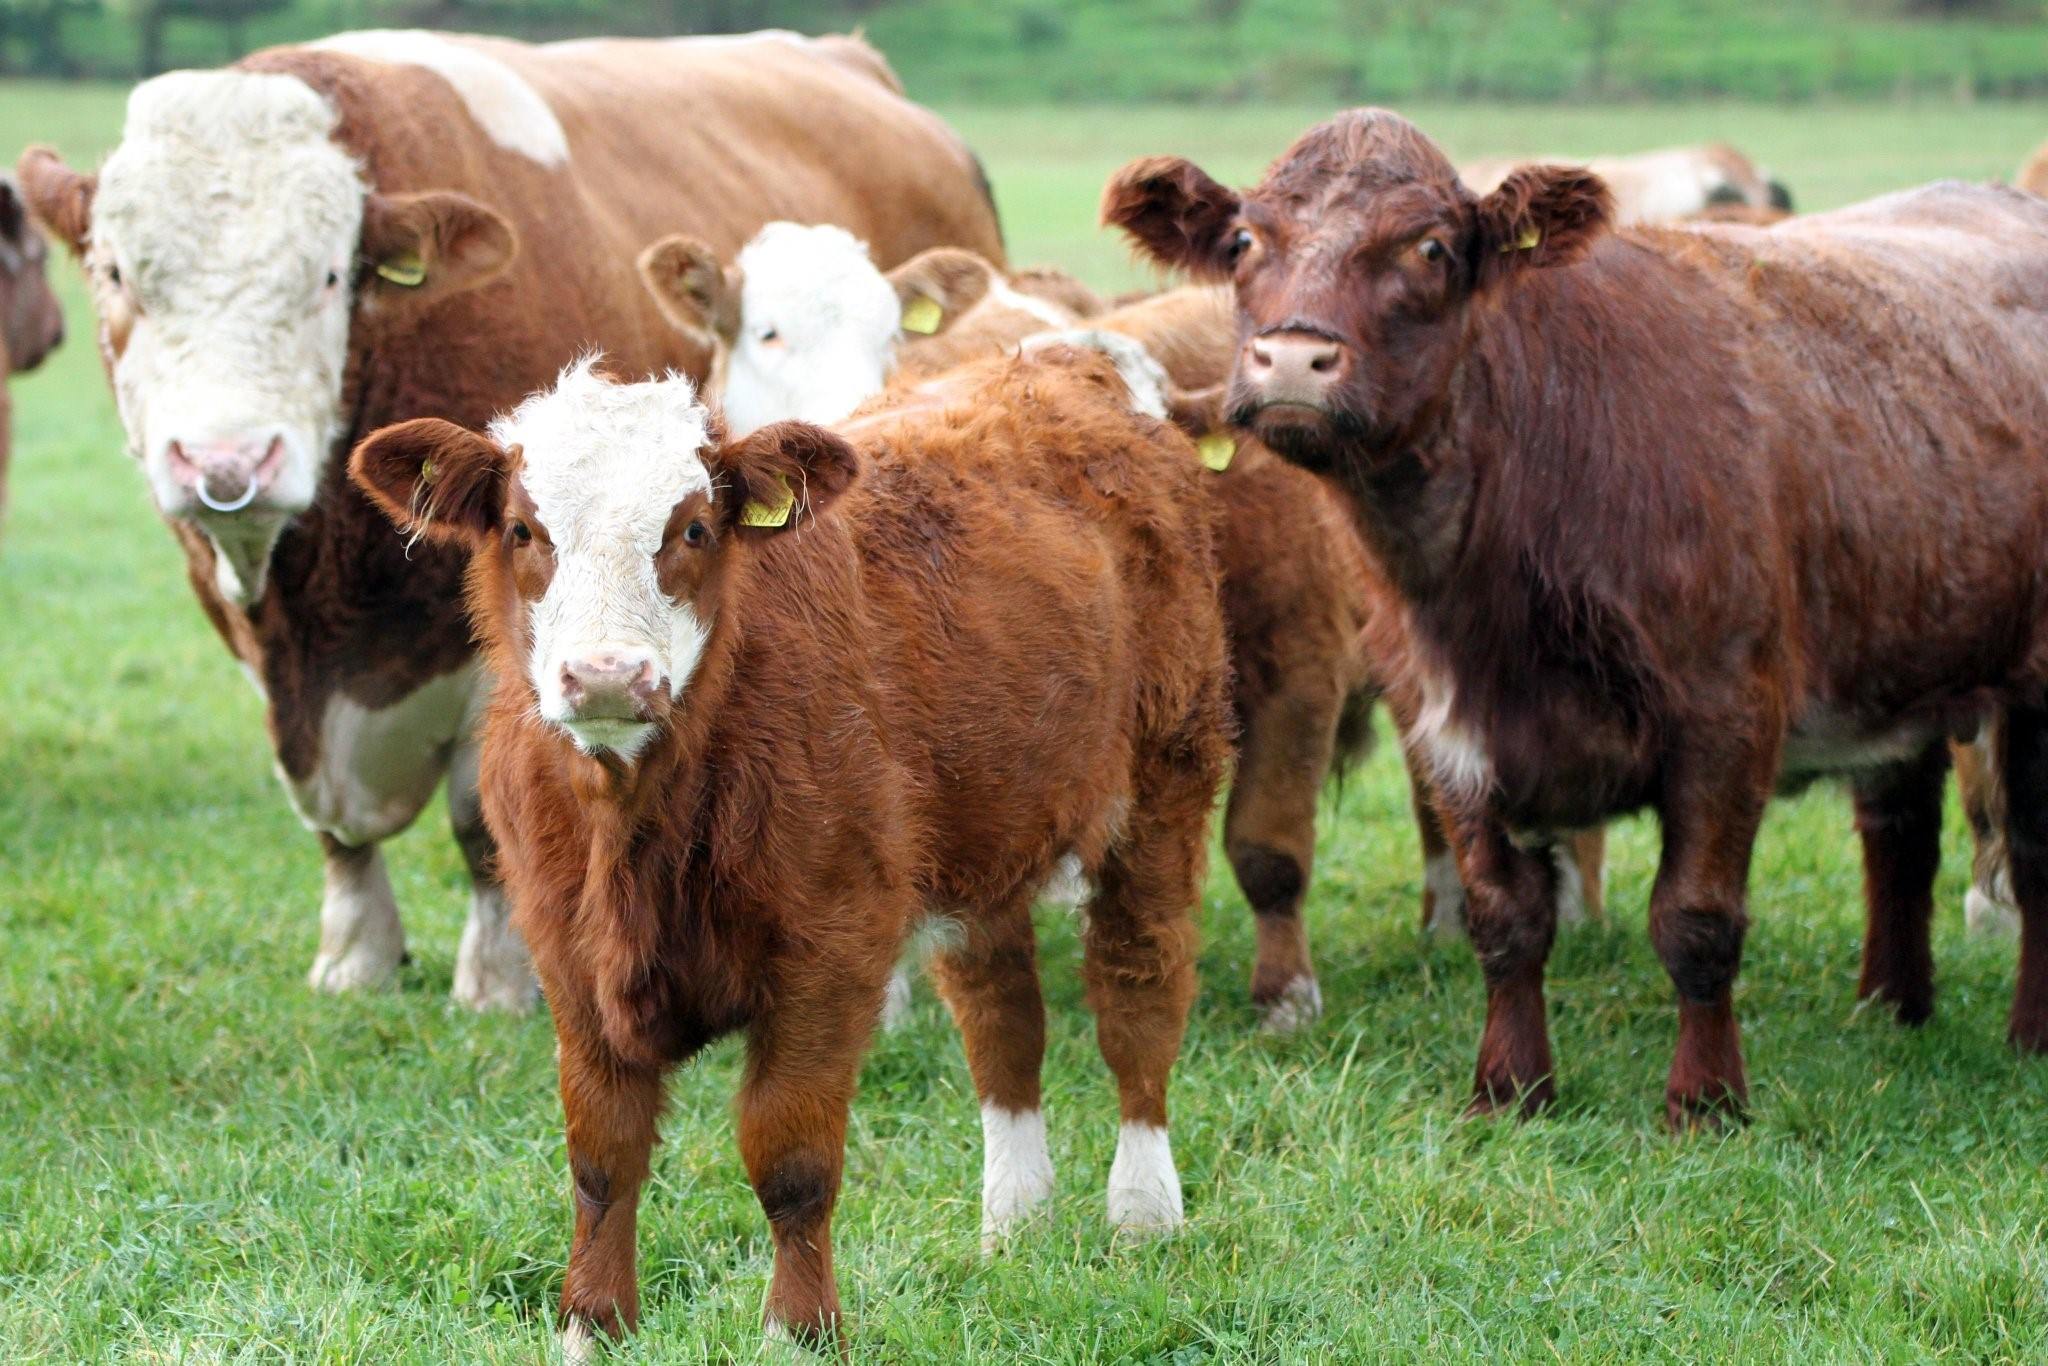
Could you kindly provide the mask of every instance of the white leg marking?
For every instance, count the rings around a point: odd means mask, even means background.
[[[900,964],[892,973],[887,984],[879,1018],[880,1028],[886,1032],[891,1032],[902,1026],[908,1018],[912,1002],[912,988],[908,970]]]
[[[473,887],[470,913],[462,935],[456,963],[452,995],[457,1002],[477,1011],[502,1010],[520,1014],[531,1010],[538,997],[538,987],[526,946],[511,923],[509,907],[502,886],[480,882]]]
[[[1431,899],[1431,914],[1427,928],[1432,934],[1447,938],[1461,938],[1465,932],[1465,892],[1453,858],[1447,853],[1431,855],[1425,863],[1425,885]]]
[[[1059,861],[1054,872],[1040,891],[1037,898],[1040,903],[1057,906],[1070,911],[1081,908],[1092,894],[1093,889],[1077,856],[1069,853]]]
[[[1181,1186],[1171,1153],[1167,1128],[1128,1121],[1122,1126],[1108,1184],[1108,1209],[1111,1223],[1119,1229],[1139,1233],[1165,1233],[1178,1228],[1184,1222]]]
[[[1012,1111],[993,1104],[984,1104],[981,1112],[984,1137],[984,1153],[982,1242],[984,1253],[992,1252],[1002,1239],[1051,1196],[1053,1171],[1042,1110]]]
[[[1557,875],[1557,919],[1560,924],[1577,925],[1585,923],[1588,915],[1584,881],[1572,848],[1567,842],[1552,846],[1551,856]]]
[[[597,1347],[595,1337],[587,1321],[579,1316],[570,1316],[562,1329],[562,1352],[565,1366],[593,1366],[597,1359]]]
[[[404,934],[379,848],[373,845],[356,855],[328,859],[321,915],[320,946],[309,974],[309,984],[317,991],[340,992],[386,983],[396,971],[404,955]]]
[[[1321,1016],[1323,1005],[1318,983],[1311,976],[1297,976],[1289,982],[1280,995],[1266,1008],[1261,1025],[1264,1031],[1274,1034],[1291,1034],[1307,1026]]]
[[[2009,870],[2000,869],[1987,886],[1981,883],[1972,885],[1966,894],[1964,907],[1966,926],[1970,934],[1997,937],[2009,937],[2018,935],[2020,924],[2019,912],[2012,896]]]

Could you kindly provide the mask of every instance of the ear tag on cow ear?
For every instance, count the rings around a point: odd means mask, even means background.
[[[924,335],[931,335],[937,332],[943,318],[943,309],[937,301],[926,296],[918,296],[910,301],[904,308],[901,319],[901,326],[904,331]]]
[[[416,254],[408,253],[391,259],[378,262],[374,269],[377,276],[395,285],[406,288],[418,287],[426,279],[426,270],[423,260]]]
[[[420,471],[419,480],[424,485],[432,483],[435,476],[435,466],[432,458],[423,460]]]
[[[1203,465],[1211,471],[1220,472],[1227,470],[1233,460],[1236,449],[1235,439],[1225,433],[1217,432],[1202,436],[1195,444]]]
[[[741,509],[740,522],[743,526],[761,528],[781,528],[789,522],[795,502],[794,494],[783,476],[777,475],[775,484],[780,497],[772,503],[758,499],[750,499]]]
[[[1532,225],[1525,229],[1518,239],[1509,247],[1503,247],[1503,251],[1515,251],[1532,250],[1541,244],[1541,231],[1536,227]]]

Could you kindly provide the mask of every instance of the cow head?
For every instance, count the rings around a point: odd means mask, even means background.
[[[47,242],[31,223],[13,180],[0,176],[0,349],[0,360],[8,371],[33,370],[62,340],[64,331],[62,310],[48,282],[46,271]]]
[[[1575,262],[1608,226],[1611,206],[1604,184],[1583,169],[1546,166],[1520,168],[1484,199],[1471,194],[1440,150],[1408,122],[1383,110],[1351,111],[1310,130],[1271,167],[1259,187],[1240,196],[1181,158],[1148,158],[1112,177],[1103,202],[1103,221],[1119,226],[1159,263],[1234,284],[1239,307],[1240,347],[1226,402],[1230,416],[1288,458],[1317,470],[1367,467],[1409,448],[1438,413],[1469,339],[1469,321],[1489,295],[1511,288],[1524,273]]]
[[[728,442],[686,377],[616,384],[584,360],[481,434],[432,418],[387,427],[361,442],[351,458],[350,475],[403,531],[466,547],[472,555],[470,608],[506,676],[523,676],[539,716],[587,753],[633,760],[660,731],[692,680],[736,573],[756,543],[817,515],[849,485],[857,469],[852,448],[838,436],[801,422],[778,423]]]
[[[380,194],[368,188],[359,162],[335,140],[337,111],[305,83],[286,75],[215,71],[174,73],[143,83],[131,94],[122,140],[95,175],[73,171],[45,148],[24,152],[18,171],[29,207],[84,260],[100,324],[100,341],[131,451],[141,460],[160,511],[198,524],[218,547],[222,592],[240,602],[257,596],[271,549],[286,523],[313,502],[332,446],[347,435],[342,392],[353,323],[364,314],[398,314],[490,279],[516,250],[512,229],[499,215],[456,193]]]

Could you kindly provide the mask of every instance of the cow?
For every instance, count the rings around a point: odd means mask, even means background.
[[[561,1311],[571,1355],[636,1324],[635,1222],[666,1071],[724,1033],[745,1032],[749,1056],[738,1104],[739,1147],[774,1236],[768,1329],[812,1341],[833,1337],[839,1317],[829,1233],[855,1076],[905,935],[928,918],[949,928],[935,961],[983,1105],[983,1237],[992,1248],[1049,1195],[1053,1177],[1038,1086],[1045,1030],[1029,912],[1036,890],[1072,857],[1096,886],[1083,932],[1087,994],[1121,1099],[1122,1126],[1109,1181],[1109,1218],[1125,1230],[1168,1230],[1182,1219],[1167,1130],[1165,1089],[1195,988],[1193,953],[1208,815],[1228,752],[1225,647],[1216,599],[1212,515],[1185,437],[1143,416],[1105,357],[1066,349],[960,376],[957,401],[912,400],[837,433],[791,420],[732,437],[682,377],[616,384],[584,363],[481,434],[428,418],[381,430],[354,451],[351,474],[406,534],[468,550],[470,607],[499,678],[483,736],[483,799],[520,929],[531,946],[556,1024],[576,1218]]]
[[[29,219],[14,180],[0,175],[0,519],[4,519],[7,503],[7,477],[11,452],[11,400],[5,384],[11,374],[32,371],[63,341],[64,325],[61,307],[49,284],[46,271],[47,243]]]
[[[1001,270],[959,248],[937,248],[885,273],[874,264],[865,245],[836,226],[769,224],[729,265],[704,243],[673,234],[643,252],[639,266],[650,290],[676,324],[706,337],[730,362],[714,362],[715,392],[735,428],[790,417],[836,423],[884,388],[939,384],[954,366],[1045,339],[1113,347],[1119,337],[1139,344],[1164,383],[1162,395],[1209,390],[1226,380],[1235,348],[1235,304],[1226,290],[1197,285],[1091,312],[1045,288],[1042,275],[1000,293]],[[1339,503],[1312,477],[1274,459],[1255,443],[1245,443],[1211,483],[1221,508],[1224,611],[1234,661],[1233,706],[1241,743],[1225,816],[1224,847],[1258,925],[1250,994],[1268,1031],[1292,1032],[1320,1014],[1322,1002],[1301,910],[1312,869],[1317,801],[1332,771],[1362,755],[1371,741],[1371,711],[1378,694],[1365,644],[1367,627],[1385,593]],[[1463,893],[1423,785],[1414,803],[1425,859],[1422,923],[1426,932],[1461,933]],[[1599,911],[1601,851],[1597,835],[1581,841],[1566,869],[1565,917]],[[907,978],[892,984],[890,1024],[908,1002]]]
[[[2048,196],[2048,141],[2044,141],[2016,171],[2014,183],[2020,188],[2037,195]]]
[[[2048,1049],[2048,610],[2040,589],[2048,562],[2048,203],[2004,187],[1940,184],[1773,226],[1614,230],[1609,191],[1583,168],[1531,167],[1477,196],[1428,137],[1394,113],[1356,109],[1309,130],[1243,195],[1176,157],[1140,160],[1110,179],[1103,212],[1158,260],[1234,285],[1241,317],[1231,416],[1342,492],[1403,605],[1399,688],[1420,711],[1408,739],[1430,763],[1457,852],[1489,996],[1474,1108],[1538,1110],[1555,1096],[1542,981],[1553,930],[1544,847],[1559,833],[1649,807],[1663,826],[1649,934],[1678,991],[1679,1034],[1665,1104],[1675,1128],[1740,1114],[1747,1090],[1730,990],[1740,962],[1752,844],[1773,789],[1839,773],[1851,779],[1866,868],[1867,929],[1859,991],[1918,1024],[1934,1007],[1929,933],[1948,737],[1993,714],[2022,947],[2007,1037],[2028,1054]]]
[[[766,220],[798,212],[857,228],[892,262],[935,244],[958,243],[1000,258],[1001,244],[986,181],[970,152],[932,114],[908,102],[880,56],[859,40],[779,34],[664,41],[588,40],[540,46],[438,33],[360,32],[258,53],[225,70],[169,73],[132,91],[122,140],[96,174],[75,171],[41,148],[21,157],[21,183],[32,209],[84,259],[127,442],[183,551],[202,607],[263,694],[279,773],[292,804],[323,845],[327,879],[311,985],[332,992],[389,981],[406,947],[378,844],[407,827],[447,773],[452,818],[475,888],[454,976],[454,996],[471,1007],[526,1008],[534,994],[524,950],[508,928],[476,799],[472,729],[486,690],[459,599],[462,556],[439,544],[408,545],[347,481],[337,452],[389,422],[428,414],[477,425],[547,382],[584,347],[602,344],[626,373],[702,372],[707,358],[665,322],[636,281],[632,252],[677,222],[733,248]]]
[[[1794,202],[1786,186],[1731,145],[1718,143],[1666,148],[1636,154],[1585,159],[1559,157],[1486,159],[1461,166],[1460,178],[1476,195],[1490,193],[1521,167],[1541,163],[1585,165],[1606,184],[1612,197],[1614,221],[1621,226],[1694,220],[1771,222],[1791,214]]]

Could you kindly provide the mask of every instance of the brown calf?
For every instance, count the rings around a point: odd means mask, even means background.
[[[1084,936],[1088,996],[1124,1118],[1108,1199],[1119,1227],[1176,1226],[1182,1206],[1166,1133],[1166,1084],[1194,992],[1192,914],[1202,877],[1208,814],[1228,751],[1224,657],[1208,503],[1184,437],[1130,411],[1124,386],[1101,356],[1071,351],[984,367],[956,405],[917,404],[864,419],[857,440],[789,421],[728,441],[685,379],[617,385],[580,367],[480,436],[432,419],[387,428],[356,449],[351,474],[401,528],[469,548],[469,606],[501,680],[486,719],[481,789],[509,891],[555,1017],[577,1216],[562,1307],[570,1344],[635,1324],[634,1218],[667,1069],[723,1034],[745,1031],[750,1059],[739,1103],[740,1147],[776,1242],[768,1323],[811,1339],[833,1335],[840,1313],[828,1240],[855,1077],[893,964],[913,925],[935,916],[957,931],[936,959],[984,1108],[984,1237],[996,1239],[1049,1194],[1052,1179],[1038,1086],[1045,1031],[1029,911],[1036,891],[1069,856],[1095,881]]]
[[[0,517],[4,517],[7,503],[7,476],[11,453],[11,399],[4,384],[11,374],[32,370],[63,340],[63,314],[46,276],[47,242],[30,222],[13,180],[0,175]]]
[[[1583,169],[1529,168],[1481,199],[1416,128],[1386,111],[1353,111],[1311,130],[1244,196],[1175,158],[1134,163],[1110,182],[1104,212],[1162,260],[1234,283],[1242,316],[1232,412],[1272,446],[1341,487],[1405,607],[1401,689],[1418,709],[1409,740],[1433,764],[1469,894],[1469,924],[1490,988],[1475,1104],[1541,1106],[1554,1091],[1542,983],[1552,932],[1546,842],[1639,806],[1657,811],[1665,834],[1650,934],[1679,991],[1679,1040],[1665,1096],[1674,1125],[1742,1106],[1747,1091],[1730,995],[1746,926],[1745,888],[1753,840],[1772,789],[1834,772],[1853,775],[1870,913],[1860,989],[1919,1022],[1933,1006],[1928,938],[1946,736],[2003,707],[1998,747],[2023,945],[2009,1037],[2027,1052],[2048,1047],[2048,477],[2048,203],[2001,187],[1938,186],[1764,229],[1610,230],[1607,190]]]

